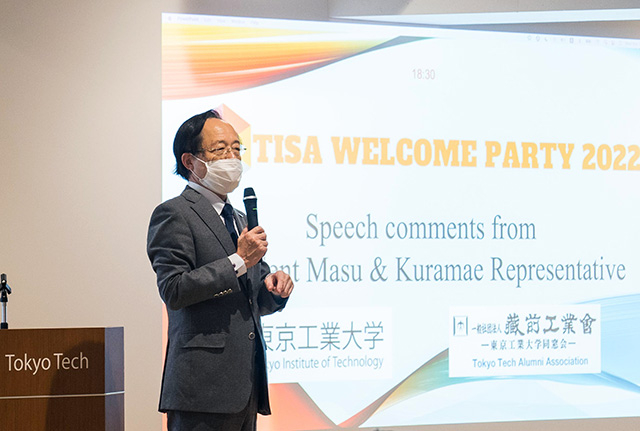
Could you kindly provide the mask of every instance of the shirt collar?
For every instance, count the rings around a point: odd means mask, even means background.
[[[203,186],[192,181],[188,181],[188,186],[192,188],[198,192],[202,195],[208,200],[219,215],[220,215],[224,207],[225,203],[230,203],[228,197],[227,198],[226,202],[222,200],[219,196]]]

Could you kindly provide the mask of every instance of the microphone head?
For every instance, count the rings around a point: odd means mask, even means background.
[[[257,199],[255,195],[254,189],[251,187],[247,187],[244,191],[244,196],[243,200],[252,199]]]

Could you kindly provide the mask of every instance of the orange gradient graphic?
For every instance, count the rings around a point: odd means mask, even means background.
[[[448,377],[448,350],[445,350],[419,368],[368,406],[345,421],[337,425],[332,422],[297,383],[269,385],[272,410],[273,415],[266,417],[259,416],[259,429],[266,431],[297,431],[357,429],[364,423],[378,413],[392,406],[414,397],[444,386],[477,380],[473,378],[467,378],[453,379]]]
[[[191,25],[164,23],[162,30],[162,100],[170,100],[211,96],[254,87],[270,83],[306,72],[363,52],[385,42],[383,38],[356,37],[352,35],[277,29]]]
[[[269,395],[272,412],[272,416],[258,416],[258,430],[263,431],[314,430],[324,430],[337,428],[335,424],[322,412],[298,383],[289,383],[285,384],[269,384]]]

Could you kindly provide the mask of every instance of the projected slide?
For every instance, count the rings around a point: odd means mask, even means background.
[[[229,199],[241,209],[243,187],[255,188],[260,218],[270,240],[266,260],[274,270],[283,269],[295,279],[295,291],[285,311],[264,319],[273,412],[264,430],[386,429],[446,424],[639,416],[640,408],[640,120],[640,45],[637,41],[522,34],[502,34],[394,27],[164,14],[162,51],[163,198],[179,195],[186,183],[173,173],[172,140],[179,125],[190,116],[215,107],[235,127],[248,151],[242,156],[246,166],[240,188]]]

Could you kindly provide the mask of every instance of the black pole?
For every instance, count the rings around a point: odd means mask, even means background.
[[[7,310],[8,294],[11,294],[11,288],[8,286],[6,274],[0,274],[0,302],[2,309],[2,320],[0,323],[0,329],[8,329],[7,316]]]

